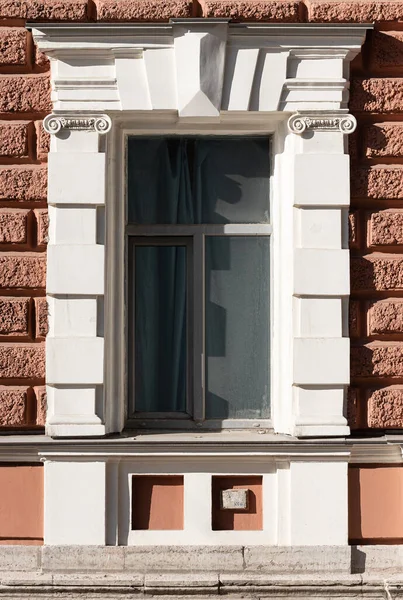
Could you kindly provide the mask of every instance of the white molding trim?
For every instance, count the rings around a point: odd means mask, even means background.
[[[349,198],[349,166],[343,134],[355,131],[355,119],[347,113],[349,61],[358,53],[368,27],[363,25],[261,24],[232,24],[224,19],[173,19],[169,24],[32,24],[34,40],[51,59],[53,114],[45,118],[45,129],[53,134],[49,162],[50,233],[47,287],[50,306],[50,332],[47,342],[47,379],[49,403],[47,434],[54,436],[88,436],[121,431],[124,426],[124,305],[124,247],[116,234],[124,225],[123,194],[124,129],[151,134],[152,130],[182,132],[273,133],[273,281],[273,425],[276,432],[301,436],[343,436],[349,433],[344,413],[345,388],[349,382],[348,345],[344,323],[349,284],[348,249],[343,235]],[[88,317],[95,325],[90,331],[82,325]],[[104,328],[106,337],[104,367]]]
[[[169,441],[160,445],[125,439],[111,451],[71,442],[70,449],[51,448],[40,453],[45,463],[45,544],[114,544],[221,543],[227,545],[244,542],[285,545],[347,545],[347,465],[351,451],[342,441],[307,450],[304,441],[296,440],[293,449],[277,446],[285,436],[342,438],[350,433],[345,416],[345,398],[349,377],[349,340],[346,328],[349,273],[347,214],[349,203],[349,162],[345,134],[354,131],[355,121],[348,113],[348,65],[361,48],[368,25],[232,24],[226,20],[176,19],[164,24],[31,24],[34,40],[51,61],[53,114],[46,119],[46,128],[52,134],[49,161],[49,188],[50,224],[47,284],[51,328],[46,342],[49,409],[46,428],[48,436],[80,438],[121,432],[125,423],[125,250],[124,237],[125,211],[124,146],[126,134],[177,133],[267,134],[272,135],[272,276],[272,433],[261,426],[262,437],[273,443],[269,448],[250,448],[256,429],[231,449],[223,433],[214,448],[196,448],[189,442],[173,450]],[[196,498],[206,524],[211,492],[208,482],[212,473],[253,473],[265,476],[265,520],[263,532],[215,532],[198,525],[198,512],[193,508],[185,519],[186,527],[179,537],[170,532],[134,532],[130,530],[130,472],[186,473],[187,506]]]

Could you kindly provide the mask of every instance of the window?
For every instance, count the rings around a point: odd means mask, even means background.
[[[129,425],[177,425],[205,424],[212,427],[250,425],[252,420],[268,419],[270,415],[270,380],[269,365],[270,343],[270,150],[268,137],[179,136],[153,137],[131,136],[128,140],[127,222],[128,250],[129,349],[128,358],[129,388]]]

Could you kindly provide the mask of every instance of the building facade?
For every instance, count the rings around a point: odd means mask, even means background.
[[[0,557],[2,594],[106,596],[138,594],[181,596],[370,595],[383,598],[400,595],[403,467],[402,451],[403,343],[402,263],[403,232],[403,2],[389,0],[223,1],[43,1],[18,4],[0,1],[2,50],[0,57],[0,195],[1,206],[0,305],[0,482]]]

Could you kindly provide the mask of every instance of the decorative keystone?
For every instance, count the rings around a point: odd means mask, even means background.
[[[293,133],[300,135],[308,130],[313,131],[340,131],[345,134],[350,134],[354,132],[357,126],[356,120],[354,116],[348,114],[338,115],[331,114],[319,115],[305,115],[297,114],[290,117],[288,124],[289,130]]]
[[[105,134],[110,131],[112,124],[111,119],[106,115],[94,115],[72,116],[51,114],[46,117],[43,122],[43,127],[46,132],[53,135],[59,133],[62,129],[73,130],[80,130],[95,131],[100,134]]]

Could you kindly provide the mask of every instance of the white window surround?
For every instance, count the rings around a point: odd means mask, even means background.
[[[48,419],[46,429],[49,436],[96,436],[123,431],[125,419],[125,374],[124,233],[124,147],[126,134],[218,132],[224,134],[265,132],[273,137],[272,207],[273,211],[272,426],[275,432],[301,436],[346,436],[349,432],[344,412],[346,388],[349,382],[349,343],[347,325],[349,266],[347,215],[349,203],[349,163],[345,134],[355,130],[355,119],[347,113],[349,61],[360,51],[368,25],[236,24],[214,19],[174,19],[170,24],[31,24],[36,43],[51,59],[53,114],[45,119],[45,129],[53,134],[49,159],[49,193],[50,224],[47,284],[50,324],[47,346]]]

